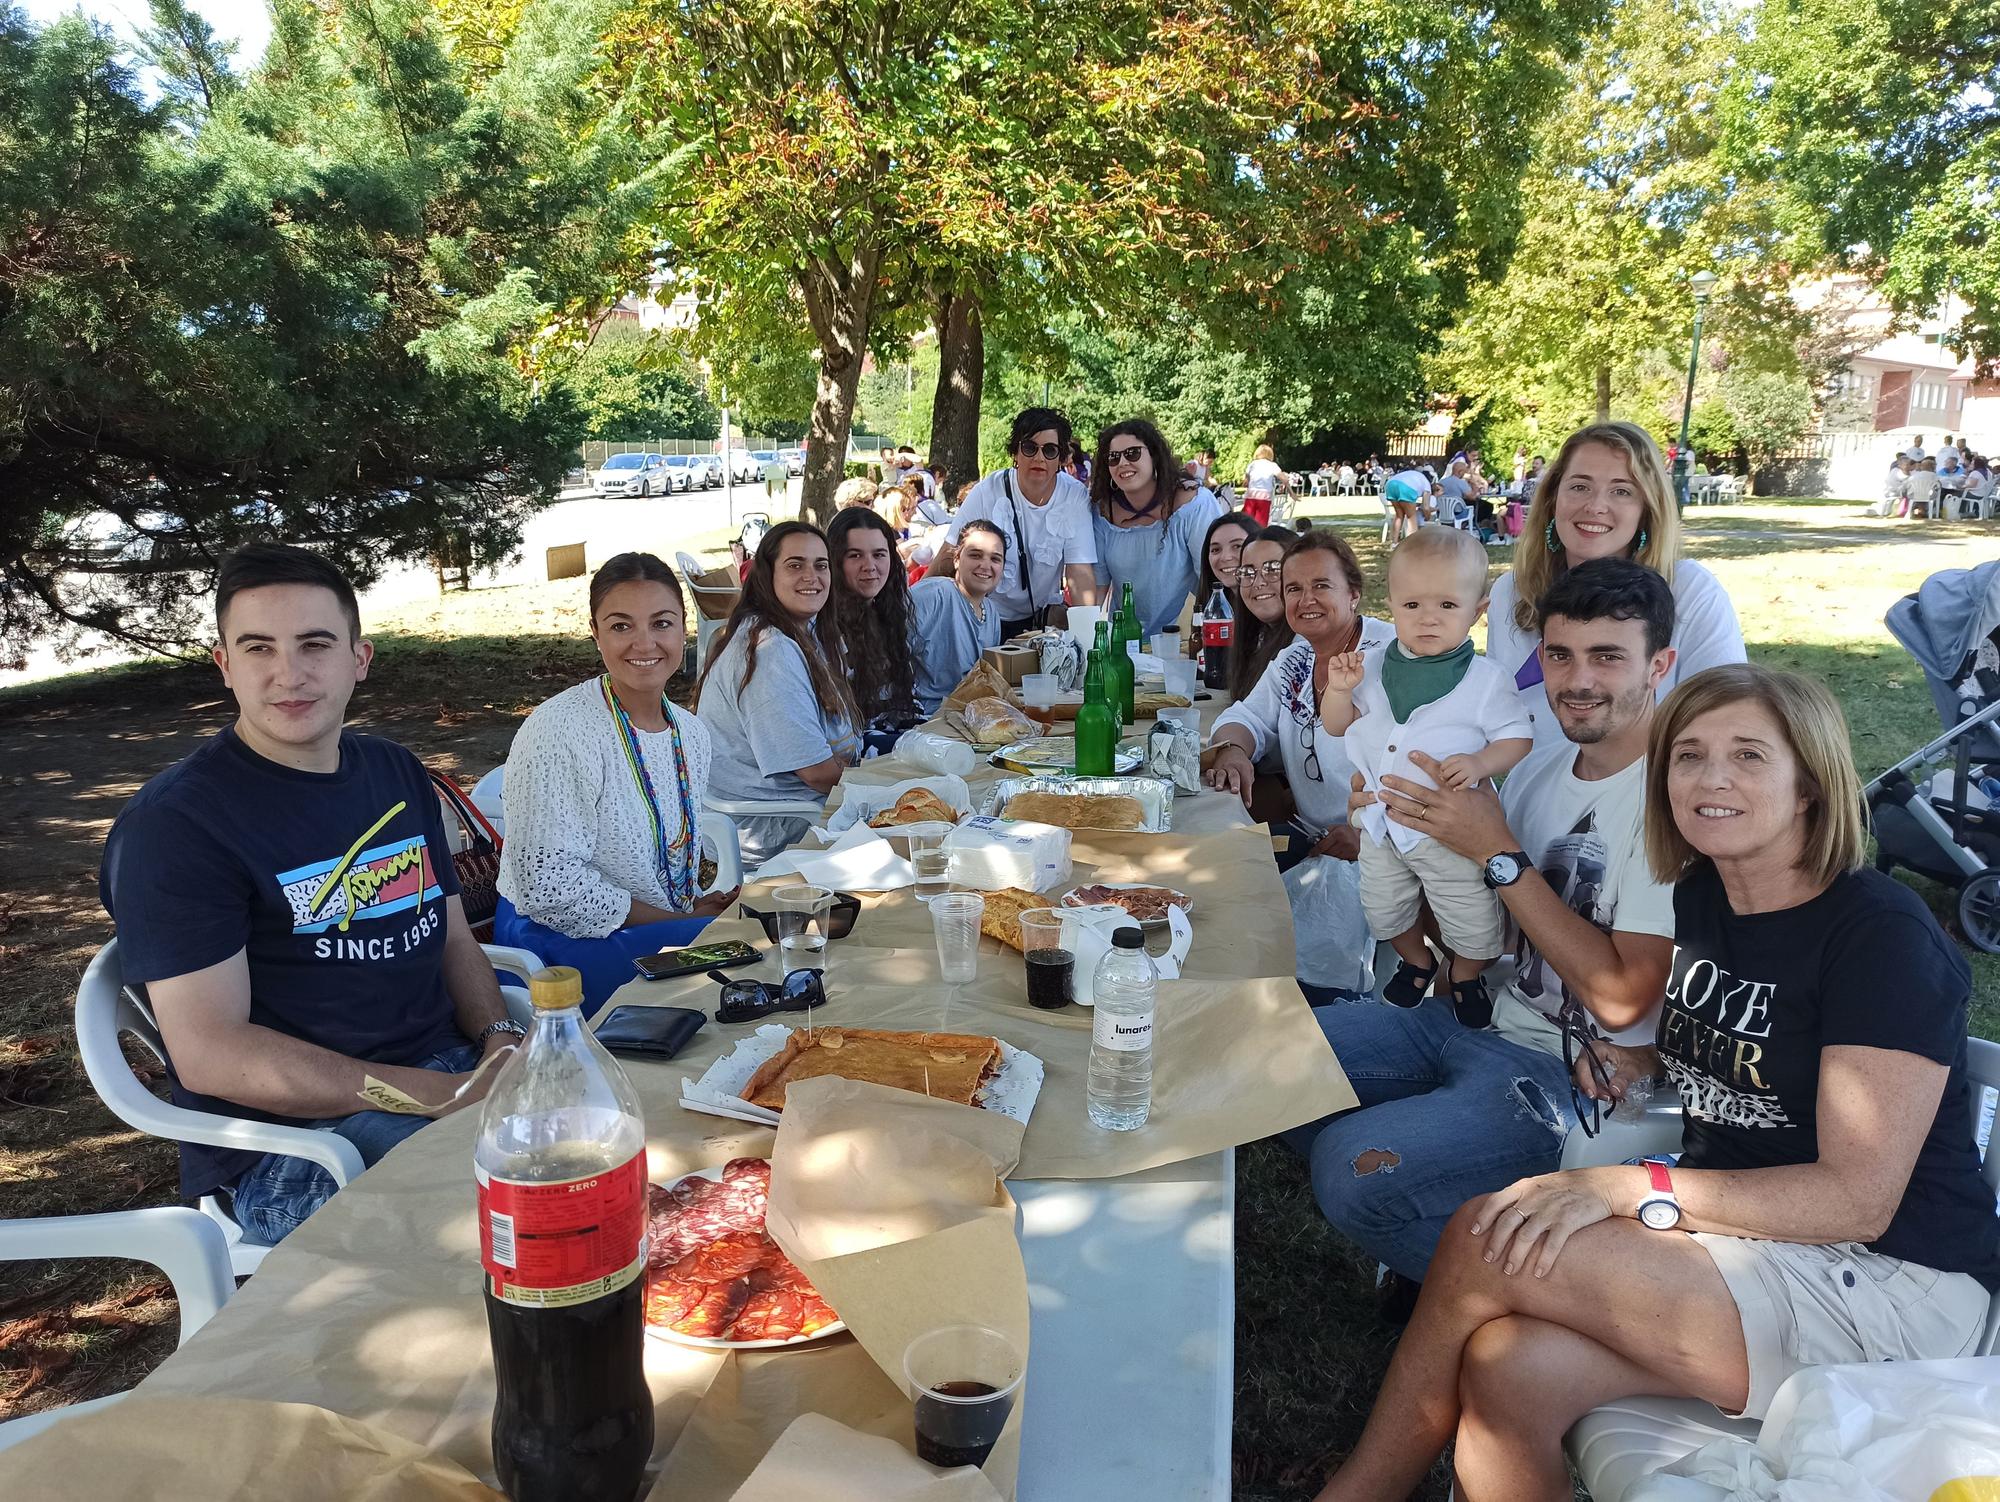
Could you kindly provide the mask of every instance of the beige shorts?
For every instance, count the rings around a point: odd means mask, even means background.
[[[1720,1271],[1740,1314],[1748,1357],[1749,1384],[1744,1416],[1762,1420],[1779,1386],[1793,1373],[1808,1366],[1879,1361],[1946,1359],[1973,1353],[1982,1334],[1991,1295],[1976,1278],[1874,1253],[1856,1242],[1812,1246],[1693,1232]]]
[[[1389,939],[1409,930],[1417,921],[1422,901],[1427,895],[1443,941],[1457,957],[1485,960],[1499,956],[1504,950],[1504,915],[1499,896],[1484,884],[1480,864],[1449,850],[1428,836],[1406,852],[1362,834],[1358,859],[1360,896],[1371,929],[1378,938]]]

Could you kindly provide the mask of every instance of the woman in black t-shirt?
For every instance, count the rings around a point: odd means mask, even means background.
[[[2000,1272],[2000,1225],[1974,1149],[1965,1037],[1970,985],[1968,965],[1910,889],[1864,866],[1862,799],[1841,711],[1824,687],[1805,678],[1739,665],[1712,669],[1684,682],[1654,714],[1648,760],[1647,848],[1657,875],[1676,881],[1676,952],[1656,1052],[1608,1050],[1612,1088],[1665,1062],[1687,1105],[1684,1151],[1675,1167],[1614,1165],[1529,1178],[1461,1208],[1445,1235],[1362,1440],[1321,1501],[1405,1495],[1453,1438],[1461,1496],[1569,1498],[1561,1437],[1591,1407],[1632,1395],[1691,1396],[1758,1418],[1791,1372],[1820,1363],[1951,1358],[1975,1349]]]

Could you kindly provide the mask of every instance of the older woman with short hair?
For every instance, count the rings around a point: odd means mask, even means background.
[[[1570,1498],[1562,1438],[1590,1408],[1627,1395],[1688,1396],[1758,1419],[1787,1375],[1812,1364],[1952,1358],[1975,1349],[2000,1272],[2000,1220],[1979,1168],[1965,1058],[1970,969],[1914,891],[1866,866],[1861,793],[1840,708],[1817,681],[1737,664],[1686,681],[1655,714],[1647,759],[1647,854],[1658,878],[1675,880],[1675,955],[1655,1054],[1603,1045],[1577,1065],[1582,1089],[1612,1095],[1663,1059],[1687,1106],[1679,1163],[1595,1167],[1528,1178],[1463,1206],[1448,1227],[1360,1443],[1319,1499],[1366,1502],[1407,1493],[1452,1442],[1458,1495],[1467,1501]]]
[[[1486,655],[1513,676],[1534,729],[1537,748],[1560,744],[1564,737],[1548,699],[1539,658],[1541,626],[1534,606],[1554,581],[1572,567],[1598,557],[1627,557],[1663,576],[1674,592],[1674,664],[1658,689],[1662,698],[1681,682],[1709,668],[1746,660],[1742,634],[1730,597],[1715,575],[1699,563],[1683,557],[1680,515],[1663,460],[1651,436],[1632,423],[1591,424],[1570,435],[1544,478],[1536,485],[1510,570],[1495,581],[1489,603]]]

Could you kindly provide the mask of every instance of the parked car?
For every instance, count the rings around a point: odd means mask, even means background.
[[[690,455],[691,488],[702,489],[722,486],[724,479],[721,457],[711,453]]]
[[[745,484],[762,482],[762,461],[748,450],[734,449],[728,457],[728,466],[735,483]]]
[[[592,477],[592,490],[599,496],[641,497],[669,493],[671,486],[665,455],[628,453],[611,456]]]
[[[806,451],[804,447],[791,447],[778,450],[778,457],[785,466],[789,476],[803,476],[806,460]]]
[[[706,471],[697,467],[697,461],[690,455],[668,455],[666,459],[666,468],[671,481],[671,488],[674,493],[683,493],[695,487],[697,475],[705,478]]]

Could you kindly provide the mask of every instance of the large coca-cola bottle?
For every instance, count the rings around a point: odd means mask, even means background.
[[[581,1016],[582,982],[576,969],[554,966],[531,978],[536,1023],[523,1046],[503,1066],[484,1104],[475,1156],[484,1298],[495,1362],[497,1393],[492,1438],[498,1480],[513,1502],[633,1502],[653,1445],[654,1410],[643,1371],[646,1186],[645,1130],[636,1094],[620,1067],[596,1040]]]
[[[1233,610],[1227,592],[1218,583],[1201,614],[1203,682],[1209,689],[1224,689],[1228,686],[1233,638]]]

